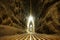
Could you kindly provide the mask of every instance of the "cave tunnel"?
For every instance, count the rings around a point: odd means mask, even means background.
[[[3,36],[7,36],[18,35],[16,34],[20,35],[24,35],[28,34],[28,36],[31,32],[32,35],[30,35],[30,40],[33,40],[31,39],[36,40],[38,39],[39,40],[37,37],[34,39],[35,35],[40,36],[38,35],[44,34],[41,36],[48,35],[46,36],[51,35],[55,35],[52,37],[56,36],[57,38],[57,35],[59,39],[60,37],[60,0],[0,0],[0,38],[1,40],[5,40],[3,37]],[[28,40],[27,38],[29,38],[29,36],[25,39]],[[7,39],[9,40],[9,38]],[[55,40],[55,38],[53,39]],[[17,38],[16,40],[18,40]],[[21,40],[23,40],[22,38]]]

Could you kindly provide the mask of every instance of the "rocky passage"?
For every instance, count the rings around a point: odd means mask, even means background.
[[[24,39],[29,40],[30,39],[31,40],[30,38],[32,38],[32,40],[33,40],[37,39],[35,40],[43,40],[41,39],[45,40],[49,39],[50,40],[59,40],[59,38],[56,38],[58,37],[52,34],[56,34],[57,35],[58,34],[60,38],[60,0],[4,0],[0,0],[0,40],[21,40],[19,39],[24,40]],[[35,32],[38,33],[42,33],[40,34],[31,34],[33,35],[27,34],[22,34],[24,33],[28,33],[26,31],[27,27],[26,23],[27,25],[27,19],[30,14],[30,6],[32,9],[32,15],[35,19]],[[40,35],[42,34],[50,34],[48,35]],[[22,35],[17,35],[17,34],[21,34]],[[8,36],[11,35],[13,36]],[[29,2],[31,1],[31,3]]]

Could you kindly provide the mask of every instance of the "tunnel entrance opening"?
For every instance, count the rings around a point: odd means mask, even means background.
[[[35,33],[35,29],[34,25],[35,27],[34,23],[34,19],[31,15],[28,17],[27,24],[27,33],[31,34]]]

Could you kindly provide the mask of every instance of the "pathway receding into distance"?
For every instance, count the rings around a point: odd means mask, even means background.
[[[42,34],[22,34],[18,35],[8,36],[0,37],[0,40],[60,40],[60,37],[56,35],[52,35]]]

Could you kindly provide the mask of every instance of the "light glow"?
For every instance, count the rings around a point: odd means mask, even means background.
[[[27,33],[34,33],[35,31],[35,26],[34,28],[35,24],[34,26],[34,20],[32,16],[30,15],[27,21]]]

